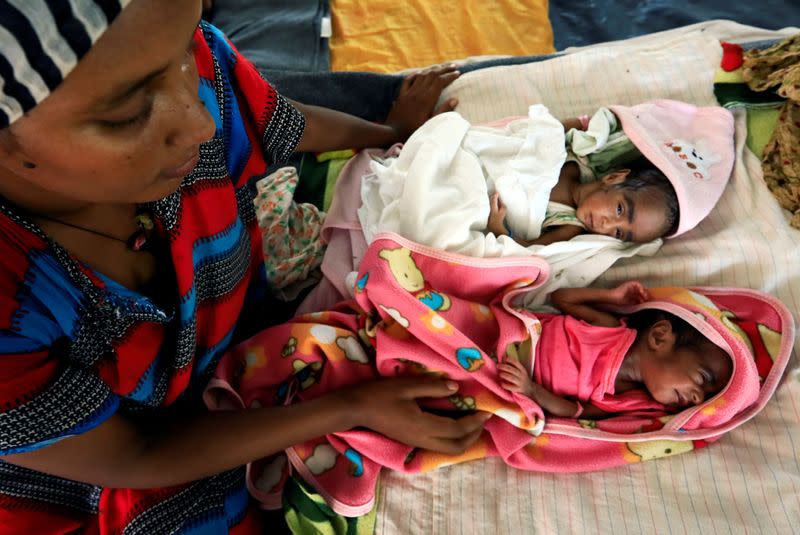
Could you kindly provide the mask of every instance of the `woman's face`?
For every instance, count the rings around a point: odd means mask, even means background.
[[[198,76],[192,54],[192,36],[200,18],[201,4],[200,0],[133,0],[62,84],[45,100],[13,125],[0,150],[0,181],[19,186],[29,186],[56,203],[124,203],[154,201],[173,192],[197,163],[200,143],[208,140],[214,133],[214,122],[198,98]],[[30,169],[23,162],[32,162],[36,166]]]

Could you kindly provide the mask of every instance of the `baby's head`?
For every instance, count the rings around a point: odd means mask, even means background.
[[[580,201],[576,207],[576,215],[591,233],[607,235],[625,241],[644,243],[660,237],[671,235],[677,228],[680,214],[677,195],[671,184],[664,174],[652,165],[644,165],[631,169],[623,169],[606,175],[599,181],[589,186],[590,190]]]
[[[726,352],[680,318],[666,312],[648,309],[637,312],[628,318],[627,325],[637,331],[637,337],[628,354],[635,353],[641,380],[652,397],[660,403],[681,408],[699,404],[721,391],[730,381],[733,368],[732,359]]]

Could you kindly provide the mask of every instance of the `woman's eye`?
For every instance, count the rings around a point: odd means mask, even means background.
[[[120,120],[107,120],[101,121],[104,126],[111,129],[122,129],[143,123],[148,119],[152,111],[152,105],[148,105],[146,109],[128,118]]]

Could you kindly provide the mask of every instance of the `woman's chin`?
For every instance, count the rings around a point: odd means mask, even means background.
[[[132,195],[130,199],[137,204],[155,202],[163,199],[178,190],[182,182],[182,179],[167,179],[161,178],[145,191],[139,194]]]

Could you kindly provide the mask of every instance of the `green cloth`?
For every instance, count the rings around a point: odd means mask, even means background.
[[[349,162],[353,155],[351,151],[351,155],[347,156],[329,160],[326,184],[324,195],[324,209],[327,213],[330,207],[338,178],[344,166]]]
[[[579,158],[584,154],[582,162],[589,167],[597,179],[611,171],[620,169],[643,156],[624,132],[620,123],[612,112],[606,108],[601,108],[592,116],[587,131],[570,130],[566,136],[567,147]]]
[[[356,154],[351,150],[346,150],[325,152],[320,154],[304,153],[302,157],[298,172],[300,179],[296,190],[294,200],[299,203],[312,203],[321,210],[326,211],[330,208],[336,182],[343,167]]]
[[[641,153],[624,133],[620,130],[616,135],[612,134],[609,138],[608,143],[596,152],[587,155],[587,163],[598,178],[604,176],[610,171],[623,168],[632,162],[642,157]]]
[[[757,92],[750,89],[744,82],[740,83],[714,83],[714,93],[716,98],[720,105],[726,108],[731,108],[744,106],[749,109],[760,108],[773,108],[783,103],[786,100],[779,96],[773,91]]]
[[[324,211],[324,199],[327,182],[328,162],[318,162],[314,153],[303,153],[300,166],[298,170],[299,180],[294,196],[294,200],[299,203],[309,203],[313,204]]]
[[[762,158],[764,149],[771,137],[777,124],[779,115],[779,108],[758,108],[747,110],[747,128],[748,130],[746,143],[749,149],[760,158]]]
[[[370,535],[374,533],[377,507],[373,507],[372,511],[366,515],[361,517],[349,518],[338,515],[329,507],[323,498],[304,482],[295,478],[289,478],[284,488],[283,495],[283,509],[286,522],[290,530],[296,535]]]

